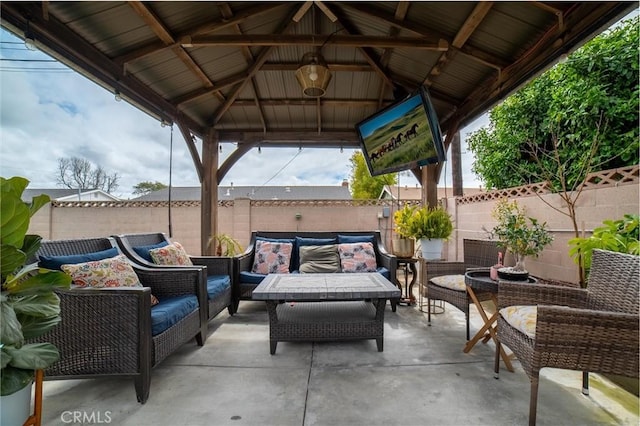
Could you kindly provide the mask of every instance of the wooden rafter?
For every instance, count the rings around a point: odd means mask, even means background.
[[[190,71],[200,79],[203,85],[207,88],[213,87],[213,83],[202,69],[184,49],[180,46],[175,44],[175,39],[157,15],[146,5],[137,1],[131,1],[127,3],[143,20],[163,43],[172,46],[171,49],[174,53],[185,65]],[[221,102],[225,100],[222,94],[218,92],[214,92]]]
[[[380,64],[376,54],[372,50],[365,47],[357,47],[366,60],[371,66],[381,79],[389,86],[393,88],[394,84],[384,71],[382,66]],[[336,11],[331,7],[327,6],[338,18],[337,23],[342,26],[349,35],[358,34],[357,30],[347,19],[336,14]]]
[[[569,25],[572,29],[571,35],[575,38],[570,38],[564,33],[558,33],[559,22],[549,28],[536,44],[522,54],[519,59],[514,62],[499,75],[490,77],[467,97],[464,101],[457,104],[459,107],[448,116],[440,118],[441,126],[447,127],[449,122],[460,120],[462,125],[466,124],[464,120],[465,117],[474,116],[474,112],[480,111],[488,107],[488,99],[494,101],[507,95],[509,91],[523,83],[529,78],[531,70],[543,69],[544,63],[549,57],[553,57],[553,53],[566,51],[566,44],[574,42],[590,23],[587,23],[584,15],[567,10],[565,14],[564,26]],[[614,3],[608,2],[593,3],[593,9],[588,12],[595,16],[605,16],[609,15],[609,9],[618,7]],[[579,9],[584,13],[584,9]]]
[[[405,17],[408,10],[409,2],[407,1],[400,1],[397,6],[394,18],[399,21],[403,21]],[[393,49],[388,47],[383,53],[380,61],[382,66],[386,69],[388,66]],[[378,108],[379,110],[382,106],[386,87],[384,83],[385,82],[381,82],[379,87]],[[389,38],[395,38],[399,34],[400,30],[397,26],[391,26],[389,33]]]
[[[485,1],[487,2],[478,2],[472,13],[467,18],[456,34],[451,44],[456,48],[461,49],[489,12],[493,5],[493,2]],[[442,71],[451,60],[454,54],[453,52],[447,52],[440,55],[434,66],[430,70],[422,84],[430,85],[431,80],[442,72]]]
[[[237,98],[246,85],[268,58],[271,54],[274,47],[272,46],[263,48],[253,64],[247,69],[247,73],[248,77],[235,88],[226,101],[216,112],[213,117],[213,121],[210,125],[215,126]],[[289,13],[285,19],[280,24],[274,33],[277,35],[285,33],[296,23],[292,19],[292,13]]]
[[[319,104],[322,106],[333,107],[356,108],[368,108],[378,106],[378,100],[372,99],[327,99],[319,98],[317,99],[303,98],[297,99],[261,99],[261,105],[266,106],[313,106]],[[254,105],[254,101],[250,99],[236,99],[232,106],[233,107],[245,107]],[[383,106],[391,102],[389,101],[384,101]]]
[[[402,21],[398,21],[395,16],[380,10],[364,2],[350,2],[341,4],[342,7],[357,12],[402,29],[424,37],[428,37],[432,39],[442,39],[451,44],[452,41],[445,35],[428,29],[423,26],[417,25],[407,20]],[[508,65],[506,61],[492,54],[476,47],[466,46],[459,52],[485,65],[498,69],[502,68]]]
[[[347,63],[337,62],[333,63],[329,62],[327,65],[328,69],[333,72],[373,72],[374,70],[370,64],[360,63]],[[299,67],[299,63],[287,62],[288,63],[282,62],[267,62],[261,67],[261,71],[294,71]]]
[[[236,25],[241,24],[244,20],[257,17],[288,4],[287,2],[265,2],[257,6],[248,8],[235,14],[233,18],[229,19],[222,17],[212,22],[207,22],[199,26],[197,26],[184,33],[176,34],[174,38],[179,39],[185,36],[192,36],[206,34],[218,31]],[[123,65],[143,58],[152,55],[160,53],[167,49],[173,47],[161,42],[153,42],[120,56],[113,58],[116,62]]]
[[[330,38],[304,34],[254,34],[232,35],[223,35],[199,36],[186,36],[181,38],[179,42],[183,47],[243,46],[288,46],[292,45],[323,46],[369,47],[388,48],[405,47],[414,49],[446,51],[450,45],[443,38],[436,41],[427,40],[421,37],[396,37],[392,39],[386,36],[373,36],[352,34],[348,35],[335,35]]]
[[[255,79],[251,76],[251,88],[253,93],[255,106],[257,108],[262,125],[265,132],[267,131],[267,126],[264,114],[264,112],[260,103],[257,86],[256,87]],[[223,16],[227,19],[233,19],[233,12],[231,8],[228,3],[222,3],[219,7]],[[252,64],[254,60],[252,53],[248,46],[243,46],[241,49],[246,61],[248,65]],[[234,31],[238,34],[242,34],[242,31],[238,23],[233,26]]]

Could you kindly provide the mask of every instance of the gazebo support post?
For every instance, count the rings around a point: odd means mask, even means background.
[[[203,170],[204,174],[201,189],[201,255],[215,255],[215,244],[212,244],[212,238],[217,234],[218,224],[218,180],[217,176],[218,166],[218,148],[219,144],[217,132],[212,128],[207,134],[203,140]]]

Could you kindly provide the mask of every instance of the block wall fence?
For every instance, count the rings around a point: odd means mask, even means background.
[[[218,211],[219,231],[235,238],[246,248],[252,230],[289,230],[312,231],[317,230],[350,231],[380,230],[390,251],[393,229],[393,213],[398,207],[395,201],[387,200],[336,200],[298,201],[237,199],[220,203]],[[481,193],[466,197],[447,198],[440,200],[454,220],[454,233],[443,249],[443,257],[448,260],[462,260],[462,242],[464,238],[490,238],[488,231],[496,224],[490,213],[500,198],[516,199],[527,210],[527,214],[547,224],[554,234],[554,242],[537,258],[527,258],[527,269],[536,276],[574,282],[578,280],[577,268],[568,254],[568,240],[573,237],[573,229],[569,217],[551,208],[553,206],[566,213],[566,207],[558,194],[547,193],[543,185],[536,184],[523,187]],[[107,236],[126,233],[161,232],[169,233],[168,202],[124,202],[53,202],[42,208],[32,219],[29,232],[40,235],[45,239],[66,239]],[[638,166],[630,168],[599,172],[578,198],[577,215],[579,227],[587,235],[604,220],[621,218],[626,213],[638,214],[640,201]],[[173,240],[181,242],[190,254],[200,254],[200,201],[173,201],[171,208]]]

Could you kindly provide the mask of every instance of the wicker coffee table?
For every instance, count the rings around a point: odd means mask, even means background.
[[[378,351],[383,351],[384,312],[387,299],[397,298],[401,295],[399,288],[378,273],[340,273],[336,274],[269,274],[253,292],[252,299],[266,301],[269,316],[270,334],[270,354],[275,354],[277,343],[281,341],[311,341],[375,339]]]

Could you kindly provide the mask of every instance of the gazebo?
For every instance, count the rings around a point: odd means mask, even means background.
[[[0,4],[2,26],[160,121],[177,124],[190,150],[202,187],[202,253],[212,254],[207,239],[217,231],[217,188],[225,173],[248,151],[259,146],[292,147],[359,148],[354,124],[421,87],[429,89],[447,146],[451,146],[455,188],[461,188],[459,129],[636,7],[637,2],[344,2],[340,1],[262,2],[5,2]],[[441,165],[429,165],[411,171],[422,182],[424,203],[434,205]],[[222,165],[218,164],[219,145],[235,143],[235,151]]]

